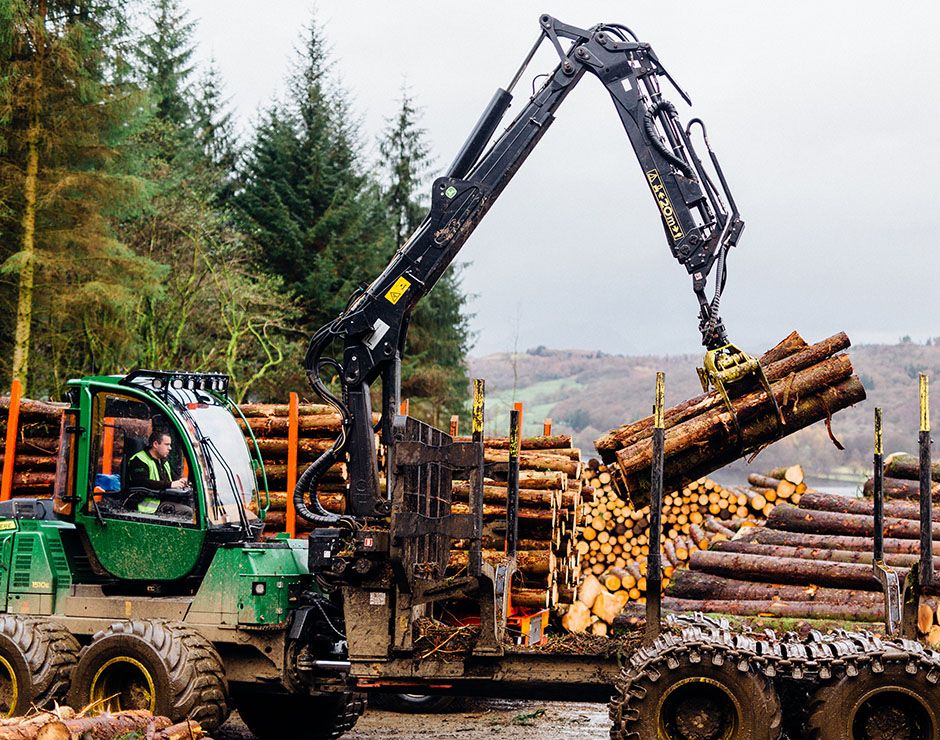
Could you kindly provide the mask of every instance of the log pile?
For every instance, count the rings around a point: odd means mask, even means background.
[[[519,468],[519,526],[520,550],[517,554],[517,576],[512,583],[512,604],[523,609],[541,609],[552,606],[569,594],[576,578],[574,539],[583,494],[589,493],[582,481],[581,450],[572,447],[571,437],[566,435],[544,435],[520,439]],[[502,559],[505,545],[508,456],[508,439],[503,437],[484,437],[484,456],[486,475],[484,482],[484,559],[495,560]],[[454,503],[451,509],[456,513],[469,513],[469,483],[455,480],[453,488]],[[451,553],[451,573],[459,573],[467,564],[469,543],[456,541]]]
[[[614,594],[625,593],[624,602],[644,603],[647,583],[647,561],[649,553],[649,507],[635,509],[622,499],[614,488],[609,468],[592,460],[586,473],[586,483],[593,491],[593,499],[582,504],[582,518],[575,546],[582,583],[597,579],[606,590]],[[774,480],[773,493],[769,487],[772,481],[768,476],[760,476],[761,487],[724,487],[707,478],[691,482],[680,490],[665,495],[663,502],[663,583],[665,587],[676,572],[686,564],[695,552],[707,549],[712,543],[730,540],[742,526],[754,526],[762,521],[768,510],[767,497],[777,500],[778,481]],[[782,498],[798,500],[805,487],[799,470],[800,484],[779,485]],[[568,601],[580,598],[580,590],[576,590]],[[795,468],[790,477],[797,477]]]
[[[878,623],[884,619],[884,602],[879,583],[872,574],[874,521],[872,500],[807,490],[795,505],[792,500],[776,503],[763,526],[742,529],[733,539],[713,542],[708,550],[693,552],[687,570],[675,573],[664,598],[664,608],[679,611],[692,610],[742,616],[762,616]],[[909,568],[919,560],[919,504],[906,500],[887,500],[885,504],[885,564],[896,570],[902,582]],[[929,639],[940,640],[940,627],[936,623],[936,603],[931,599],[920,618],[921,633]],[[933,553],[940,557],[940,511],[934,511],[933,522]]]
[[[95,714],[76,713],[71,707],[61,706],[52,711],[42,711],[28,716],[0,719],[0,740],[72,740],[76,738],[119,738],[144,737],[156,740],[196,740],[207,736],[197,721],[189,720],[174,724],[165,716],[155,716],[145,710],[128,710]]]
[[[810,346],[795,332],[759,358],[786,423],[782,426],[762,387],[744,392],[731,400],[740,430],[718,391],[712,391],[672,407],[665,412],[665,488],[674,490],[782,437],[821,420],[828,422],[832,414],[865,398],[864,388],[853,372],[851,361],[843,352],[850,344],[848,337],[841,333]],[[616,469],[615,481],[625,499],[629,498],[638,506],[648,503],[652,454],[653,421],[651,417],[611,430],[595,442],[604,463]]]
[[[51,497],[53,492],[62,413],[65,404],[55,404],[22,398],[19,408],[19,421],[16,432],[16,443],[11,494],[15,496],[42,498]],[[0,405],[0,467],[4,463],[6,456],[5,446],[10,398],[1,397]]]

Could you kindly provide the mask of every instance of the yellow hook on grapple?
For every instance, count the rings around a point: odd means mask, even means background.
[[[774,395],[769,382],[759,361],[736,346],[730,343],[715,349],[708,350],[705,355],[702,367],[697,370],[704,392],[708,392],[713,386],[721,395],[725,405],[730,413],[739,436],[741,432],[740,425],[729,394],[729,386],[733,386],[749,379],[756,379],[772,403],[780,426],[785,425],[786,421]]]

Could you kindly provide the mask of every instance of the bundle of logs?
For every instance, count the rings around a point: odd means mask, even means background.
[[[759,358],[782,417],[759,384],[748,390],[731,388],[733,415],[719,392],[714,390],[665,410],[665,490],[675,490],[745,455],[817,421],[826,420],[827,425],[832,414],[865,398],[864,387],[854,374],[850,358],[841,352],[850,345],[848,337],[841,333],[810,346],[795,332]],[[652,457],[652,416],[640,421],[613,429],[595,442],[604,463],[616,467],[615,481],[623,498],[632,500],[637,507],[648,503]]]
[[[677,611],[702,611],[744,616],[765,616],[859,622],[882,622],[884,615],[884,598],[872,571],[874,522],[872,500],[807,490],[797,504],[776,503],[764,526],[743,529],[731,540],[713,542],[707,551],[694,552],[687,569],[674,574],[664,600],[664,608]],[[902,582],[909,568],[919,559],[919,503],[905,500],[885,501],[885,564],[896,570]],[[921,631],[927,636],[934,626],[935,604],[929,603],[933,611],[925,610],[920,621]],[[940,511],[935,510],[933,528],[934,555],[940,555]],[[940,630],[933,630],[933,639],[940,637]]]
[[[206,736],[198,722],[189,720],[174,724],[165,716],[155,716],[145,710],[128,710],[95,714],[77,713],[69,707],[61,706],[52,711],[43,711],[23,717],[0,719],[0,739],[5,740],[72,740],[76,738],[149,738],[153,740],[197,740]]]
[[[16,443],[11,495],[26,497],[51,497],[53,491],[63,405],[26,399],[22,399],[19,405],[19,418],[15,434]],[[1,397],[0,402],[0,439],[4,446],[0,453],[0,468],[5,462],[7,429],[10,397]]]
[[[895,453],[885,457],[884,478],[884,493],[887,498],[918,500],[920,495],[919,478],[919,462],[918,457],[905,453]],[[936,500],[940,499],[940,463],[934,463],[931,470],[932,490],[932,498]],[[863,491],[865,496],[873,496],[873,481],[870,477],[864,485]]]

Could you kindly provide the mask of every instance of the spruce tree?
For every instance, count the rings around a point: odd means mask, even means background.
[[[466,312],[466,296],[461,289],[459,273],[461,265],[452,265],[445,272],[431,291],[416,306],[409,331],[402,371],[402,394],[410,398],[415,412],[439,427],[449,415],[464,410],[467,398],[468,380],[465,359],[470,344],[469,317]],[[427,213],[427,195],[430,191],[429,167],[432,163],[425,130],[419,126],[420,113],[407,91],[403,90],[398,114],[387,123],[383,138],[379,144],[385,181],[383,194],[391,229],[397,244],[402,244],[418,227]]]
[[[385,214],[372,184],[363,174],[357,152],[361,145],[343,89],[328,73],[329,61],[321,28],[314,22],[307,28],[292,75],[288,81],[289,100],[272,106],[263,116],[248,147],[241,174],[242,188],[234,199],[242,224],[262,247],[262,268],[281,277],[302,302],[306,326],[311,330],[332,319],[342,309],[354,288],[376,276],[384,263],[392,245],[383,228]]]
[[[192,37],[196,23],[188,18],[188,11],[181,9],[179,0],[156,0],[152,18],[153,30],[143,36],[139,47],[140,67],[144,74],[144,82],[152,97],[158,119],[184,129],[190,122],[191,105],[190,78],[194,68],[191,62],[194,52]]]

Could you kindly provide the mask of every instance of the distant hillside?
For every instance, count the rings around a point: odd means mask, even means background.
[[[650,414],[656,370],[666,371],[668,407],[702,392],[695,370],[702,355],[664,356],[622,356],[582,350],[554,350],[540,347],[516,354],[502,353],[470,359],[471,376],[487,379],[487,433],[504,433],[513,401],[523,401],[525,433],[537,433],[544,418],[551,417],[556,431],[573,434],[577,444],[587,453],[594,453],[593,441],[608,429]],[[932,428],[940,428],[940,340],[924,346],[907,342],[891,345],[863,345],[849,349],[855,370],[868,392],[868,400],[833,417],[833,432],[846,449],[842,453],[832,444],[822,423],[801,431],[762,451],[751,467],[759,470],[799,461],[814,474],[866,472],[872,463],[873,407],[880,406],[884,409],[886,451],[916,451],[918,424],[918,373],[927,372],[934,381]]]

